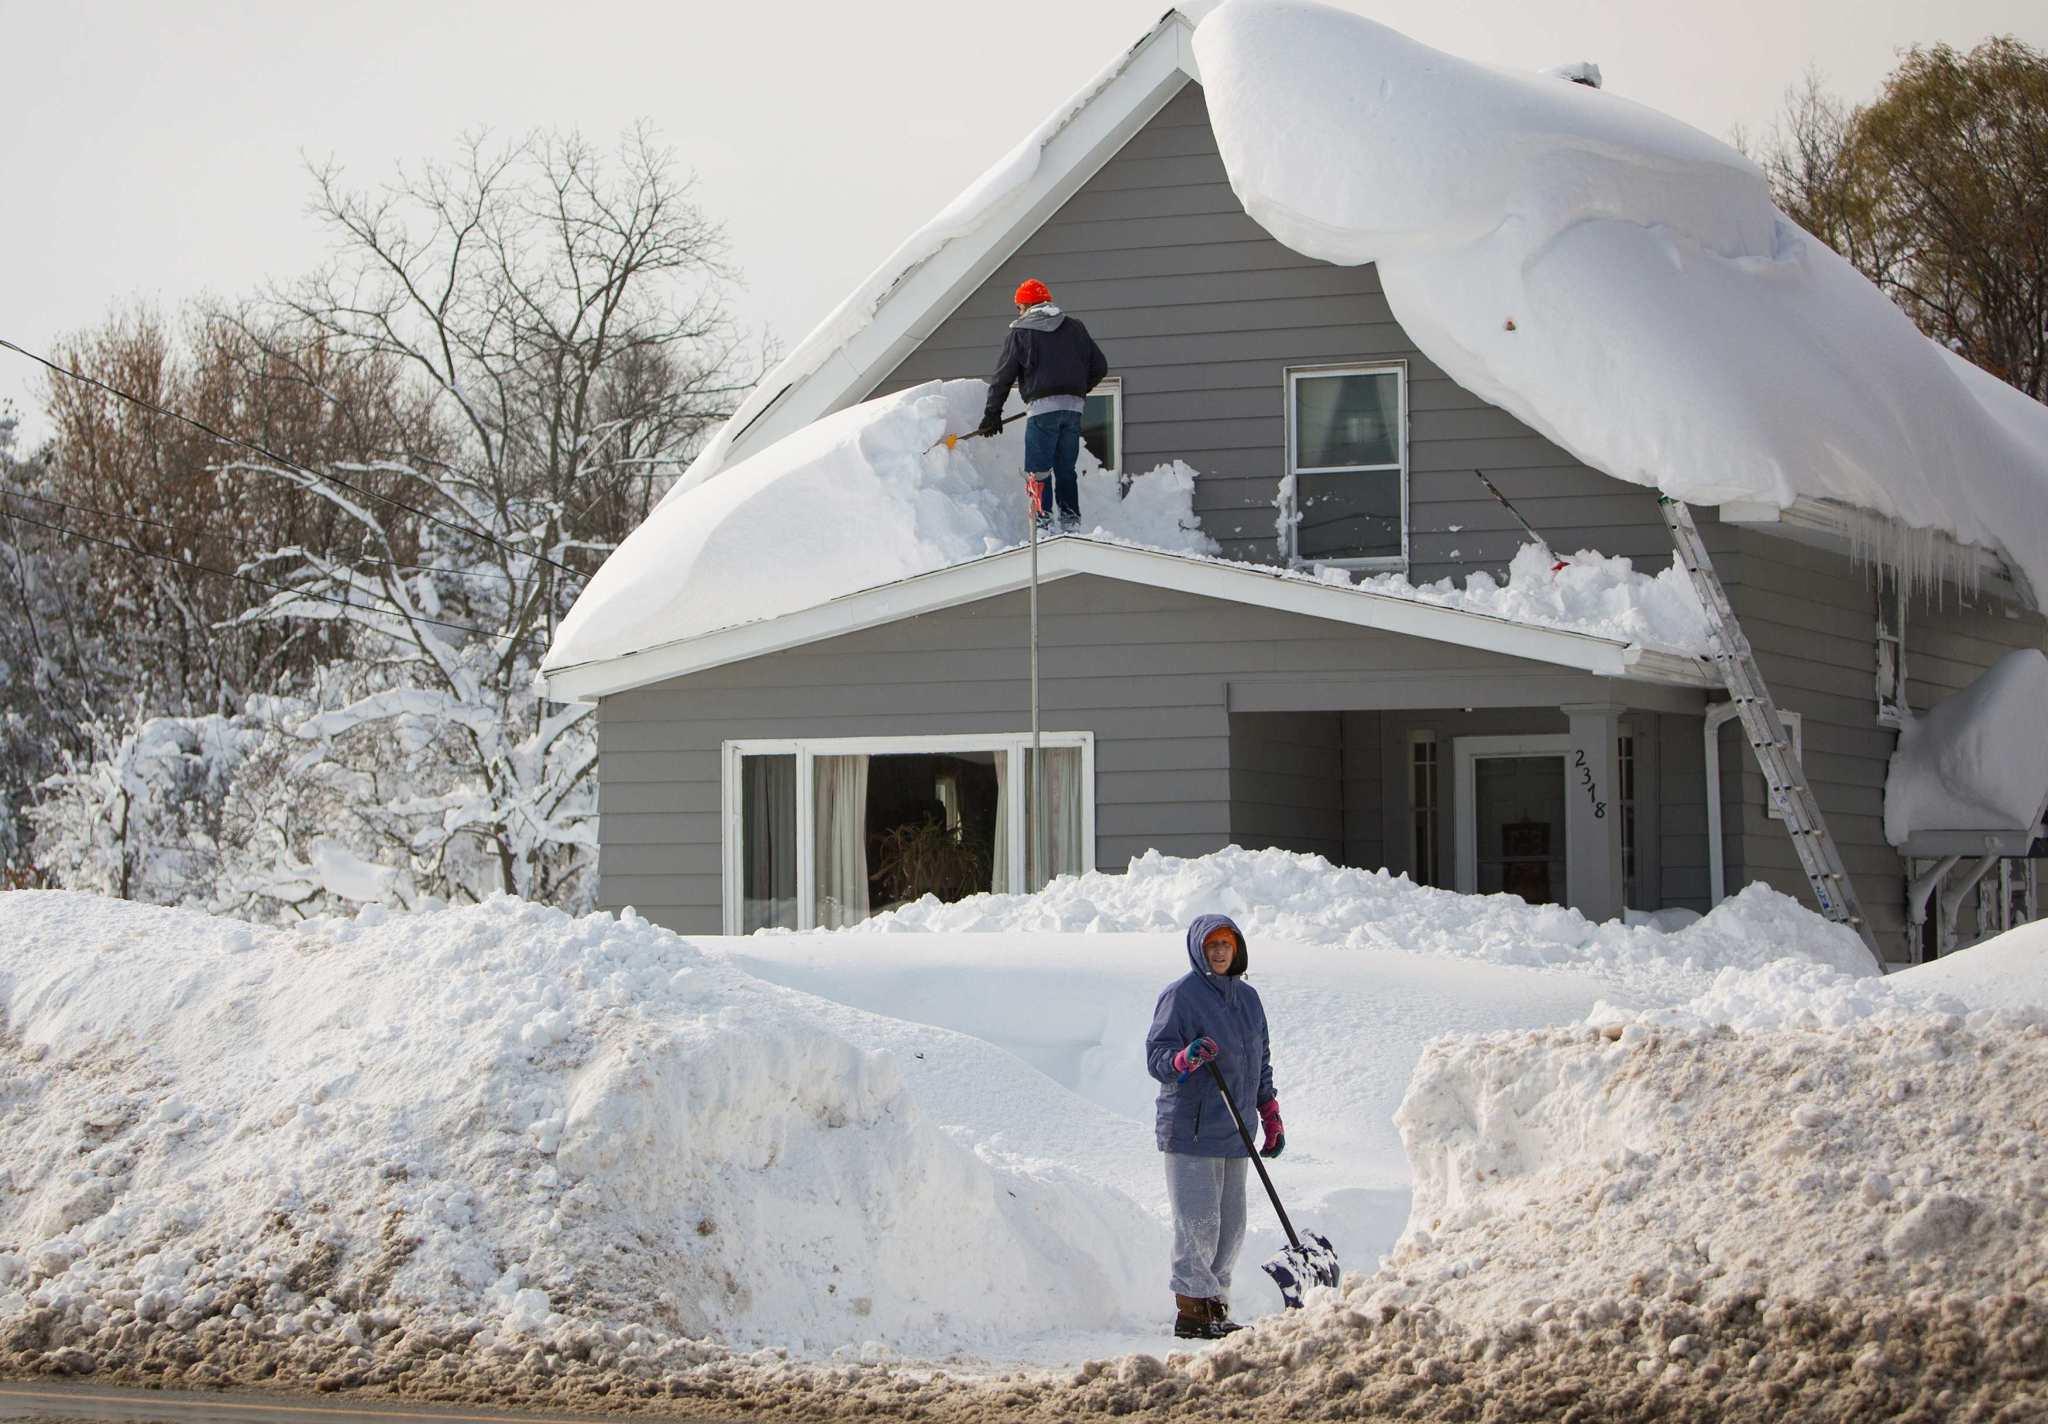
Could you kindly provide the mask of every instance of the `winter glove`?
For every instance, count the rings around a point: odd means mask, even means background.
[[[974,434],[980,437],[992,437],[1000,434],[1003,427],[999,414],[985,414]]]
[[[1183,1077],[1198,1070],[1202,1066],[1216,1057],[1219,1051],[1218,1046],[1213,1039],[1204,1036],[1196,1038],[1174,1056],[1172,1065],[1177,1073]]]
[[[1267,1159],[1277,1158],[1285,1147],[1284,1128],[1278,1109],[1277,1099],[1269,1099],[1258,1106],[1263,1129],[1263,1141],[1260,1155]]]

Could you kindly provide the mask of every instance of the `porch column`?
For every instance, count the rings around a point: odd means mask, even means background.
[[[1595,923],[1619,917],[1623,908],[1623,875],[1618,756],[1618,722],[1625,709],[1617,704],[1564,704],[1569,721],[1569,748],[1566,761],[1567,811],[1567,903]]]

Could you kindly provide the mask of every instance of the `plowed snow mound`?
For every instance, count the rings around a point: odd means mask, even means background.
[[[1231,913],[1254,938],[1368,951],[1391,951],[1596,974],[1646,1002],[1673,1003],[1706,991],[1721,970],[1760,968],[1786,959],[1874,981],[1879,968],[1852,929],[1830,923],[1769,886],[1753,883],[1706,915],[1672,932],[1614,921],[1597,925],[1564,905],[1532,905],[1511,894],[1471,895],[1414,884],[1406,875],[1336,866],[1317,854],[1235,847],[1189,859],[1149,851],[1130,860],[1127,870],[1060,877],[1033,894],[984,894],[945,904],[930,896],[851,927],[854,935],[906,932],[1177,932],[1198,913]]]
[[[1160,1226],[1121,1195],[1059,1174],[989,1162],[924,1119],[888,1054],[864,1054],[811,1018],[806,996],[760,983],[639,919],[568,915],[510,900],[380,921],[376,913],[285,932],[77,894],[0,895],[0,1333],[39,1319],[38,1338],[88,1339],[108,1323],[248,1319],[278,1336],[315,1335],[339,1352],[405,1327],[452,1326],[485,1348],[577,1326],[631,1324],[672,1336],[814,1348],[878,1339],[945,1350],[1032,1318],[1114,1325],[1151,1300]],[[992,1049],[990,1071],[1022,1071]]]

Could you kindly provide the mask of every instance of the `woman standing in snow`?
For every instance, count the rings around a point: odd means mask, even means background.
[[[1267,1020],[1257,992],[1243,980],[1249,959],[1240,927],[1224,915],[1202,915],[1190,923],[1186,941],[1191,970],[1160,993],[1146,1046],[1147,1069],[1160,1084],[1156,1121],[1157,1144],[1164,1155],[1174,1233],[1171,1285],[1176,1301],[1176,1337],[1214,1340],[1242,1328],[1228,1318],[1227,1298],[1232,1271],[1244,1237],[1247,1154],[1235,1124],[1204,1065],[1214,1060],[1235,1103],[1256,1102],[1264,1131],[1261,1155],[1273,1159],[1284,1149],[1284,1134],[1272,1081]]]

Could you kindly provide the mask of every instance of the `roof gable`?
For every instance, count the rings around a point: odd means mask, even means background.
[[[1043,138],[1031,173],[958,234],[941,239],[928,254],[916,234],[764,378],[669,494],[691,487],[740,459],[867,395],[1190,82],[1199,80],[1192,45],[1194,22],[1177,8],[1169,11],[1065,112],[1025,143]],[[1001,163],[981,183],[997,179]]]

